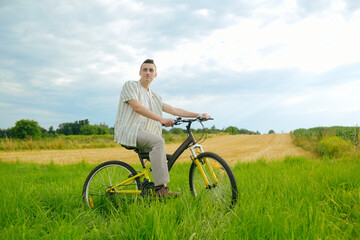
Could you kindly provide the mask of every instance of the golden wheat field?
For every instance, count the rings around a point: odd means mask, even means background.
[[[253,161],[258,159],[271,160],[280,160],[287,156],[312,156],[311,153],[293,145],[290,134],[270,134],[268,135],[231,135],[219,136],[208,139],[201,144],[205,151],[214,152],[221,156],[231,165],[238,162],[249,161]],[[110,160],[118,160],[130,163],[139,163],[136,153],[122,148],[108,148],[106,149],[90,149],[68,150],[40,150],[24,151],[0,152],[0,160],[7,162],[25,162],[45,164],[52,162],[61,165],[77,163],[83,161],[90,163],[99,163]],[[166,144],[167,153],[171,154],[175,151],[179,144]],[[186,150],[178,161],[190,161],[190,151]]]

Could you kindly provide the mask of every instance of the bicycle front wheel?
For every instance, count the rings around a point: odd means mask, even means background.
[[[220,206],[221,207],[231,207],[235,205],[238,197],[238,191],[236,181],[232,171],[228,164],[221,157],[214,153],[206,152],[198,155],[197,159],[199,160],[199,167],[194,161],[192,164],[190,170],[189,179],[190,189],[195,197],[199,197],[203,200],[211,204],[212,207]]]
[[[88,176],[84,184],[83,189],[83,199],[89,208],[98,208],[105,207],[108,205],[115,205],[115,207],[119,207],[121,204],[125,204],[135,199],[137,195],[131,192],[141,189],[141,184],[139,179],[137,178],[130,181],[124,182],[131,177],[136,175],[137,173],[131,166],[126,163],[119,161],[109,161],[101,164],[94,168]]]

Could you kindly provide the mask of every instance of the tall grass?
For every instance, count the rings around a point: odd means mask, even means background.
[[[318,127],[307,129],[302,129],[304,128],[294,130],[293,135],[297,137],[314,138],[318,140],[322,139],[323,137],[330,136],[335,136],[351,142],[355,145],[359,145],[360,137],[360,127],[356,126],[357,127],[349,127],[336,126],[332,127]]]
[[[0,151],[5,151],[28,150],[40,150],[51,149],[55,150],[72,149],[102,148],[119,147],[119,144],[114,143],[114,135],[91,135],[87,136],[83,135],[72,135],[70,136],[60,136],[35,140],[30,138],[25,140],[15,139],[10,139],[6,138],[4,139],[0,139]]]
[[[360,238],[360,159],[346,160],[316,161],[298,157],[292,157],[280,162],[271,162],[259,161],[251,163],[238,163],[233,169],[239,187],[239,200],[235,208],[226,212],[215,210],[205,202],[199,202],[191,196],[188,187],[188,164],[176,164],[170,173],[171,180],[169,188],[182,193],[179,198],[160,202],[147,202],[139,201],[104,212],[93,211],[85,207],[81,198],[82,185],[87,175],[94,166],[84,163],[74,165],[58,166],[53,164],[43,165],[16,163],[12,164],[0,162],[0,239],[355,239]]]
[[[324,158],[354,157],[359,156],[360,154],[360,127],[318,127],[317,128],[303,129],[299,129],[295,130],[290,134],[292,135],[294,144],[307,150],[318,154]]]
[[[6,139],[0,139],[0,151],[6,151],[29,150],[50,150],[79,149],[102,148],[111,148],[120,147],[120,145],[114,142],[114,135],[72,135],[68,136],[61,136],[45,138],[37,140],[31,139],[22,140],[5,138]],[[166,143],[181,143],[187,138],[187,134],[174,134],[168,133],[163,135]],[[195,134],[195,138],[200,138],[202,134]],[[212,137],[217,134],[209,134],[208,138]]]

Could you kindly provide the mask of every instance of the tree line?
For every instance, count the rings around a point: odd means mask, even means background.
[[[104,123],[97,125],[91,125],[88,119],[73,122],[65,123],[61,123],[57,129],[55,130],[53,126],[50,126],[48,130],[40,126],[38,122],[33,120],[27,120],[23,119],[16,122],[14,127],[6,129],[0,129],[0,138],[7,138],[26,139],[30,138],[34,139],[38,139],[50,137],[55,137],[61,135],[106,135],[114,133],[114,128],[109,128],[109,126]]]
[[[61,123],[56,131],[52,125],[48,130],[40,126],[38,122],[33,120],[27,120],[23,119],[16,122],[14,127],[6,129],[0,129],[0,138],[5,138],[26,139],[30,138],[34,139],[38,139],[50,137],[55,137],[61,135],[105,135],[114,134],[114,128],[109,126],[104,123],[91,125],[88,119],[75,121],[76,122]],[[261,133],[258,131],[254,132],[246,129],[239,129],[234,126],[230,126],[221,130],[216,128],[214,125],[210,128],[205,128],[205,132],[209,134],[214,134],[225,133],[233,135],[240,134],[256,135]],[[172,128],[169,130],[163,129],[163,134],[183,134],[186,130],[179,128]],[[194,129],[193,132],[195,133],[202,132],[204,129]],[[270,129],[269,133],[274,133],[274,131]]]
[[[260,132],[258,131],[255,132],[247,130],[248,129],[238,129],[237,127],[231,126],[228,127],[223,129],[222,130],[218,129],[213,125],[209,130],[209,128],[205,128],[205,130],[201,129],[192,129],[193,133],[202,133],[204,130],[207,134],[215,134],[226,133],[232,135],[244,134],[251,135],[260,135]],[[179,134],[187,133],[185,129],[177,128],[172,128],[169,130],[163,129],[163,134],[167,134],[169,133],[178,135]]]

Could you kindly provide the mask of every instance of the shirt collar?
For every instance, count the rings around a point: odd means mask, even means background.
[[[153,94],[151,89],[149,87],[149,90],[145,89],[142,85],[140,79],[138,82],[140,86],[140,88],[144,90],[149,93],[150,98],[151,98]]]

